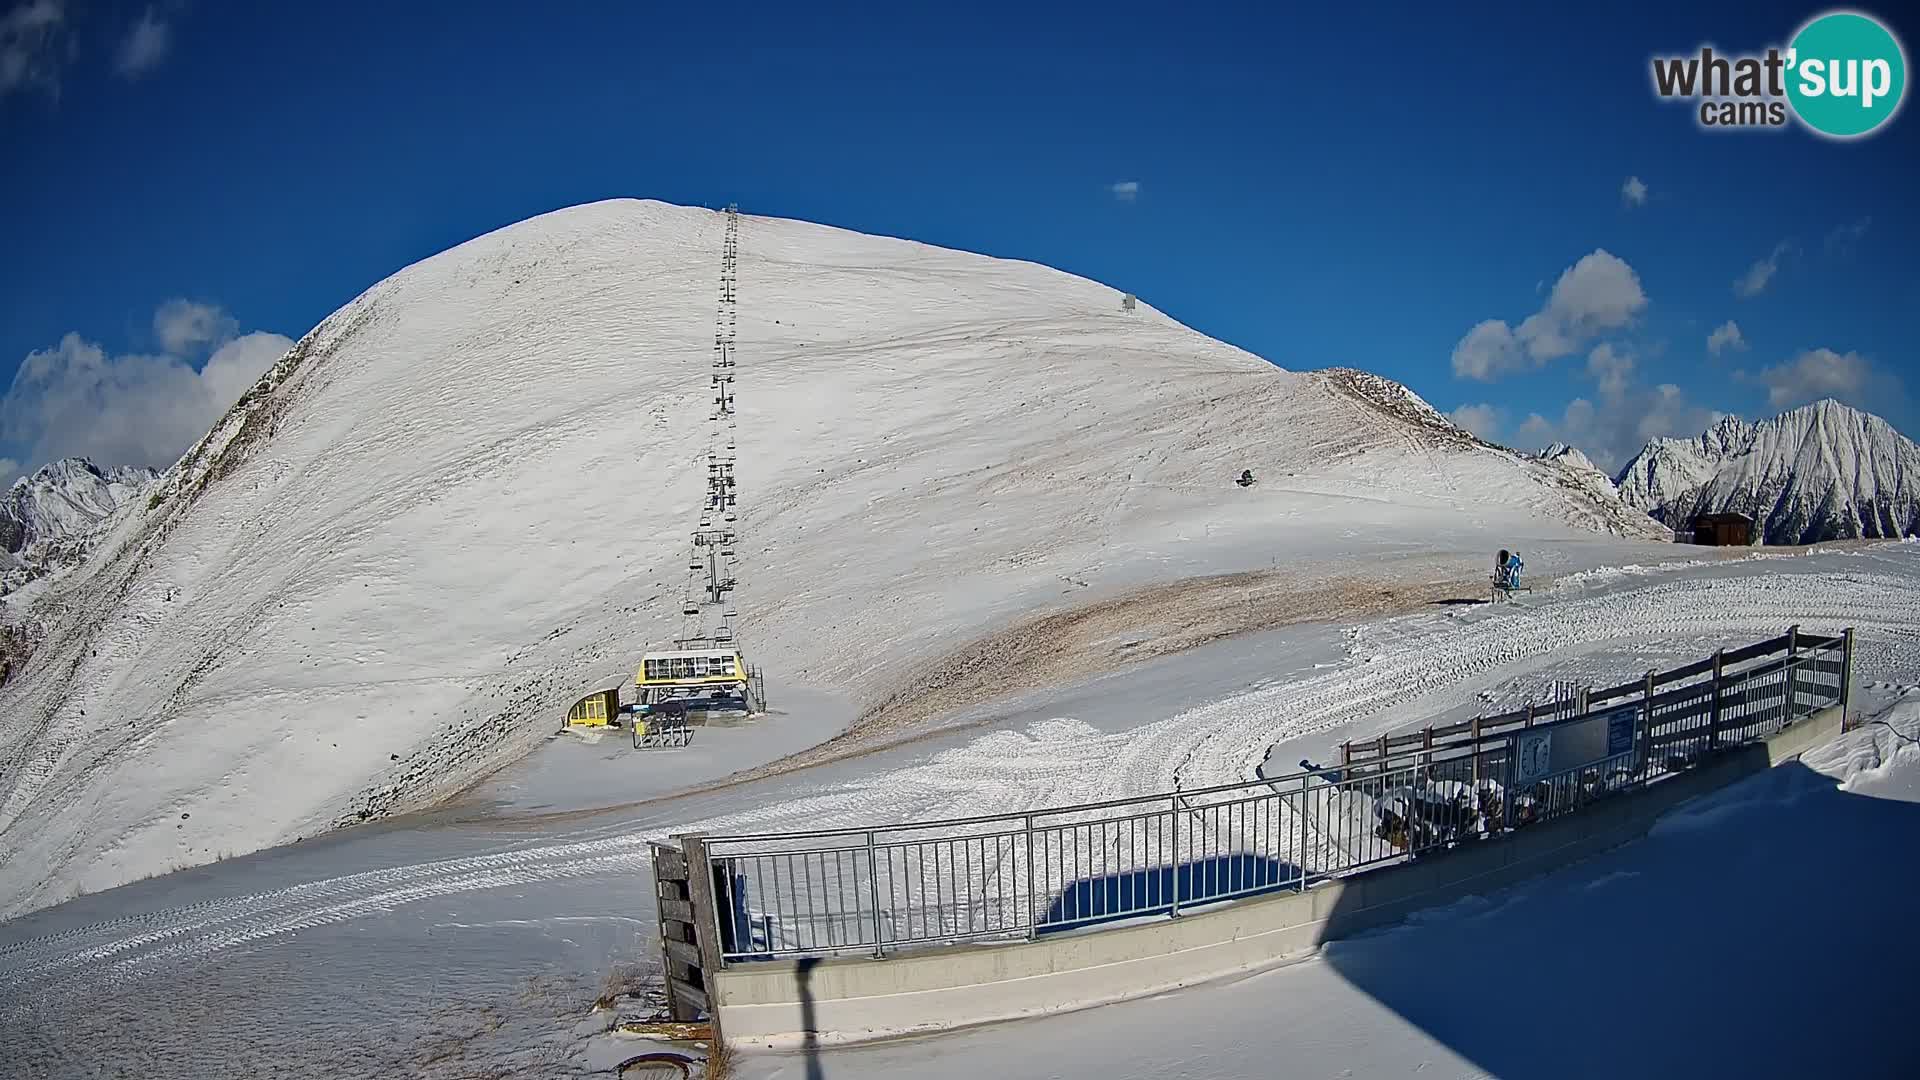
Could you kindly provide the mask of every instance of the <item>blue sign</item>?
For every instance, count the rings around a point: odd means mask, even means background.
[[[1635,727],[1639,709],[1636,707],[1617,711],[1608,718],[1608,757],[1629,753],[1633,749]]]

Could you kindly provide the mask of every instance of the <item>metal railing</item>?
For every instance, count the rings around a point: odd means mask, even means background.
[[[1344,766],[1236,784],[1019,813],[857,829],[683,838],[712,881],[712,911],[700,913],[723,962],[896,950],[978,941],[1028,938],[1122,920],[1176,916],[1191,909],[1284,890],[1306,890],[1313,882],[1415,858],[1577,812],[1584,806],[1691,768],[1718,750],[1761,739],[1822,708],[1845,702],[1851,662],[1851,630],[1836,638],[1800,634],[1797,628],[1780,637],[1580,697],[1577,709],[1562,702],[1520,714],[1380,740],[1372,757],[1347,752]]]

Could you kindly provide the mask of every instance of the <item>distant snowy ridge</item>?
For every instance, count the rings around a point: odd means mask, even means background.
[[[80,456],[54,461],[17,480],[0,497],[0,595],[5,595],[31,579],[76,563],[86,551],[86,539],[121,507],[144,492],[160,474],[154,469],[136,466],[101,467]]]
[[[1598,473],[1602,471],[1581,451],[1565,443],[1556,442],[1543,449],[1539,455],[1542,460],[1558,463],[1569,468]]]
[[[1920,447],[1879,417],[1826,399],[1754,424],[1732,417],[1724,418],[1695,439],[1656,439],[1623,468],[1616,482],[1623,500],[1684,534],[1698,515],[1737,511],[1756,520],[1756,540],[1768,544],[1804,544],[1836,539],[1897,537],[1920,532]]]
[[[159,474],[158,470],[136,466],[101,467],[83,457],[71,457],[46,464],[29,476],[18,479],[0,498],[0,550],[17,555],[34,542],[74,535],[94,527],[150,484]]]

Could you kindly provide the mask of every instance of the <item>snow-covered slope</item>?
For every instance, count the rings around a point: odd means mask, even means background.
[[[100,467],[84,458],[74,457],[55,461],[16,481],[0,498],[0,595],[19,583],[16,572],[39,560],[41,553],[35,546],[52,547],[90,532],[143,490],[159,475],[155,470],[136,466]]]
[[[540,739],[574,698],[605,679],[629,678],[639,651],[678,629],[687,535],[702,500],[723,216],[705,211],[622,200],[559,211],[485,236],[394,274],[321,323],[103,537],[92,559],[48,589],[34,608],[36,650],[0,697],[0,914],[435,800]],[[1117,291],[1058,271],[790,221],[746,217],[740,228],[738,353],[741,623],[752,656],[781,682],[829,688],[868,704],[982,631],[1070,599],[1209,570],[1267,568],[1280,551],[1341,555],[1352,536],[1400,532],[1428,544],[1441,526],[1649,534],[1654,523],[1565,480],[1567,470],[1475,441],[1393,382],[1352,372],[1288,373],[1145,308],[1123,313]],[[1250,490],[1231,483],[1243,467],[1261,478]]]
[[[1739,511],[1755,518],[1757,539],[1770,544],[1799,544],[1839,538],[1894,537],[1920,532],[1920,448],[1880,418],[1827,399],[1752,425],[1729,416],[1695,439],[1656,439],[1625,466],[1617,481],[1622,499],[1684,533],[1698,514]]]

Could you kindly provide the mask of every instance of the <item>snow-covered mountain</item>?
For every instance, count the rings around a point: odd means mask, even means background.
[[[1583,452],[1569,444],[1556,442],[1545,447],[1538,456],[1543,460],[1557,463],[1568,468],[1591,472],[1602,472]]]
[[[132,465],[103,468],[80,456],[55,461],[16,481],[0,498],[0,551],[17,555],[35,541],[62,538],[90,530],[147,487],[159,474],[157,470]]]
[[[142,493],[159,474],[155,469],[133,466],[101,467],[82,457],[57,460],[18,480],[0,496],[0,596],[35,576],[75,563],[85,551],[85,539],[123,505]]]
[[[1756,519],[1757,540],[1770,544],[1800,544],[1840,538],[1891,537],[1920,533],[1920,447],[1878,417],[1827,399],[1755,424],[1727,416],[1695,439],[1656,439],[1622,469],[1617,482],[1622,499],[1685,534],[1697,514],[1740,511]]]
[[[0,914],[432,802],[540,741],[580,693],[631,674],[639,653],[679,629],[687,540],[704,494],[723,215],[649,202],[617,201],[562,210],[484,236],[393,274],[309,332],[206,437],[107,530],[84,566],[51,582],[30,611],[32,652],[0,694]],[[1402,537],[1467,551],[1509,536],[1662,533],[1648,517],[1569,479],[1569,470],[1479,442],[1395,382],[1347,370],[1295,373],[1197,333],[1145,305],[1124,312],[1118,291],[1056,270],[792,221],[743,216],[738,243],[739,627],[755,661],[784,683],[826,689],[861,707],[906,692],[961,646],[1031,614],[1194,575],[1350,564],[1355,537]]]

